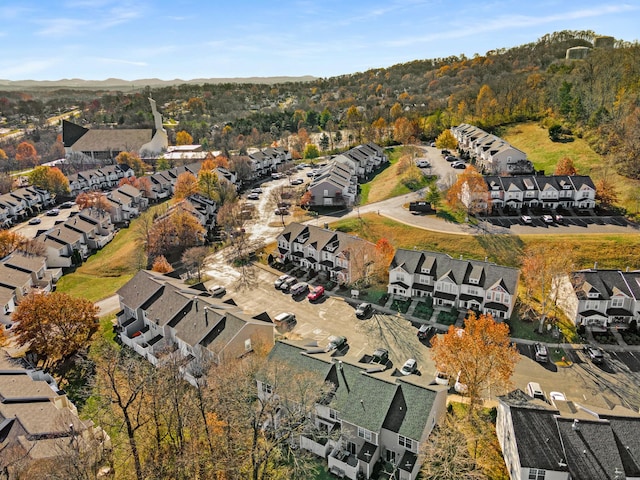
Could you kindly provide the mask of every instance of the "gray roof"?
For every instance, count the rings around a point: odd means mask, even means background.
[[[145,144],[151,141],[153,133],[152,129],[89,129],[86,133],[79,138],[71,147],[74,151],[81,151],[85,152],[96,151],[138,151]]]
[[[147,271],[141,270],[128,282],[117,291],[121,299],[121,303],[134,310],[140,308],[150,297],[161,289],[162,285],[153,274]]]
[[[607,270],[588,269],[572,272],[573,282],[576,294],[581,299],[587,299],[589,293],[597,292],[600,296],[598,298],[608,300],[617,293],[621,293],[636,300],[640,300],[640,271],[635,271],[625,272],[618,270]]]
[[[402,249],[398,249],[389,268],[390,270],[400,267],[411,274],[420,273],[425,266],[429,271],[428,275],[438,279],[448,275],[457,285],[470,284],[469,280],[470,276],[480,278],[478,285],[487,289],[499,283],[510,295],[516,295],[519,273],[519,269],[497,265],[492,263],[474,260],[463,260],[455,259],[446,254],[437,252]]]

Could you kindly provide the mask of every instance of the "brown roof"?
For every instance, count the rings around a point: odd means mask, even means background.
[[[143,145],[151,141],[152,137],[152,129],[106,129],[102,130],[96,129],[91,129],[80,138],[72,145],[72,149],[76,151],[139,151]]]

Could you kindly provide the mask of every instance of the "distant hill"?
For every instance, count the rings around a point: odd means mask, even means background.
[[[185,84],[222,84],[226,83],[249,84],[277,84],[289,82],[312,82],[318,77],[308,76],[293,77],[289,76],[280,76],[278,77],[245,77],[223,78],[202,78],[187,80],[178,79],[168,80],[162,80],[157,78],[141,79],[130,81],[114,78],[102,80],[64,79],[52,81],[43,81],[27,80],[15,81],[0,79],[0,89],[7,90],[50,89],[70,88],[75,89],[108,90],[117,90],[136,89],[146,87],[160,87]]]

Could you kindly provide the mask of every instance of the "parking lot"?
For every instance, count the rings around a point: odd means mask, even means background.
[[[573,226],[586,228],[592,225],[627,227],[629,224],[622,216],[564,216],[562,223],[555,223],[548,224],[544,222],[540,216],[531,215],[531,224],[527,225],[522,222],[520,216],[481,217],[478,218],[493,225],[505,228],[510,228],[513,226],[517,226],[530,229],[534,229],[563,230]]]

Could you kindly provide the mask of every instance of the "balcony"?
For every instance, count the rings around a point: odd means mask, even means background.
[[[328,466],[330,471],[336,475],[349,478],[354,480],[357,478],[358,468],[358,460],[356,456],[348,451],[338,447],[336,447],[331,453],[328,458]]]

